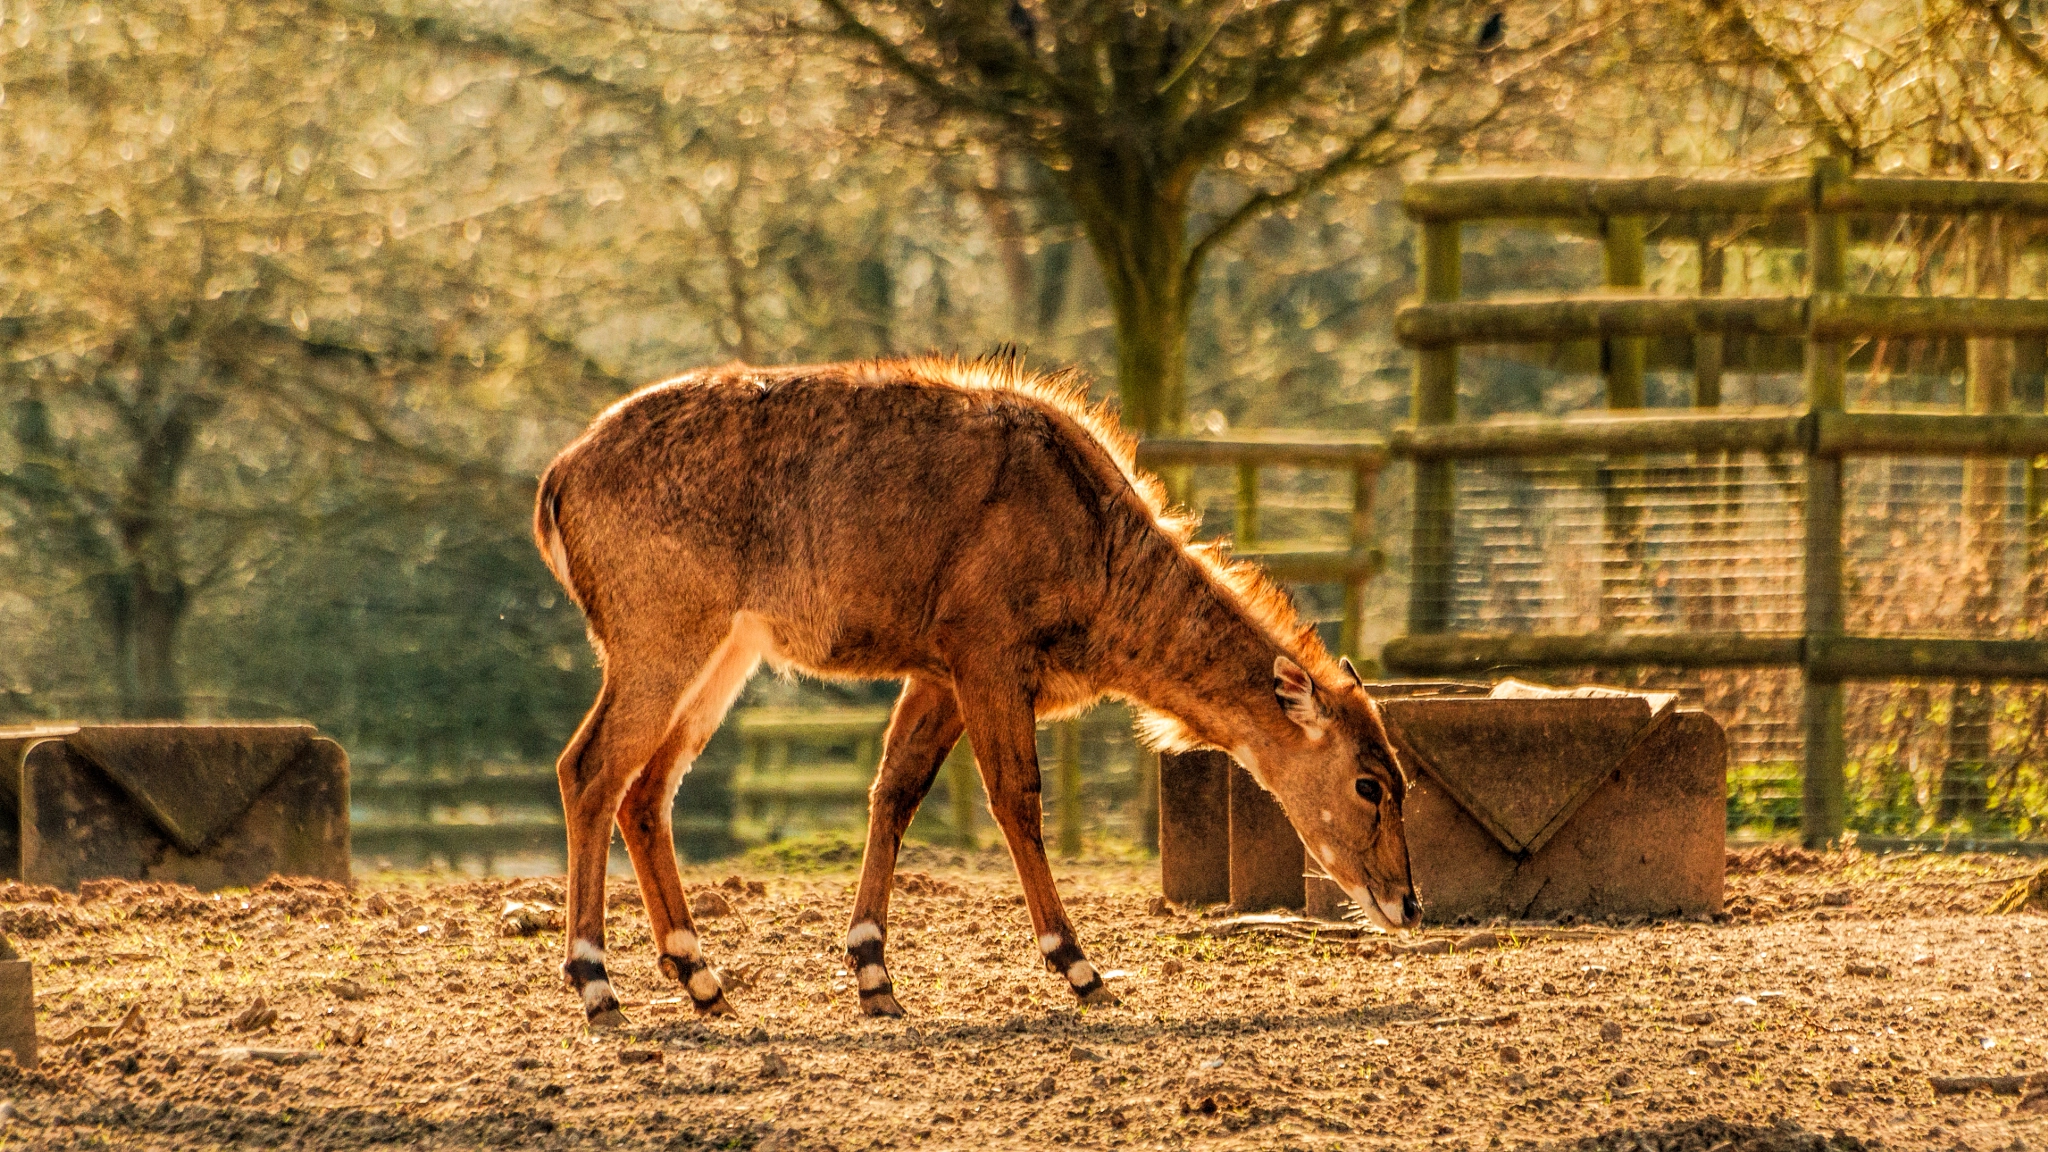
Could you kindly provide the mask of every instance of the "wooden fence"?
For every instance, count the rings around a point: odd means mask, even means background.
[[[1844,633],[1843,460],[1858,455],[2034,458],[2048,453],[2048,416],[2005,413],[2009,390],[1972,378],[1966,413],[1864,413],[1845,410],[1847,342],[1862,336],[1994,339],[2048,336],[2048,300],[1861,295],[1848,292],[1848,255],[1856,237],[1881,235],[1870,221],[1898,215],[2048,217],[2048,183],[1857,177],[1838,159],[1817,161],[1810,176],[1770,180],[1588,179],[1541,177],[1437,179],[1411,185],[1403,206],[1421,226],[1420,302],[1400,311],[1396,336],[1416,351],[1411,426],[1396,431],[1390,452],[1415,464],[1409,632],[1382,652],[1389,669],[1418,674],[1467,674],[1498,665],[1793,666],[1804,677],[1802,835],[1811,845],[1834,841],[1844,831],[1844,680],[1864,678],[2048,679],[2048,643],[2028,640],[1928,639]],[[1611,631],[1574,635],[1453,634],[1450,630],[1457,463],[1505,458],[1747,451],[1799,454],[1804,459],[1803,627],[1792,635],[1715,634],[1645,635]],[[1598,339],[1609,412],[1585,417],[1460,424],[1456,402],[1460,345],[1564,342]],[[1601,236],[1606,293],[1596,297],[1461,301],[1461,231],[1468,223],[1535,218],[1568,220]],[[1735,336],[1790,338],[1803,343],[1805,406],[1800,410],[1735,411],[1720,409],[1724,341]],[[1802,245],[1809,291],[1796,297],[1723,297],[1713,240],[1741,217],[1755,223],[1749,241]],[[1647,340],[1686,338],[1695,342],[1694,411],[1643,411]],[[1700,244],[1701,296],[1644,295],[1645,246],[1657,234]],[[1626,537],[1628,509],[1609,502],[1608,538]],[[2041,485],[2038,467],[2029,473],[2030,510]]]
[[[824,831],[857,833],[866,822],[868,790],[875,776],[891,709],[886,707],[756,707],[736,711],[684,782],[674,817],[679,851],[689,859],[709,859],[748,846]],[[358,857],[404,866],[473,864],[488,873],[505,861],[561,857],[566,844],[555,771],[546,766],[486,764],[425,772],[387,765],[363,765],[352,783],[353,846]],[[1123,710],[1108,708],[1046,726],[1040,752],[1047,774],[1048,837],[1064,856],[1080,854],[1084,831],[1108,809],[1127,813],[1135,800],[1139,830],[1156,801],[1149,774],[1132,764],[1130,725]],[[921,808],[912,832],[926,840],[975,850],[995,835],[969,744],[964,738],[949,756],[934,794]],[[1084,758],[1098,771],[1083,782]]]
[[[1366,586],[1384,567],[1373,524],[1374,496],[1379,475],[1388,460],[1387,440],[1374,434],[1320,434],[1309,432],[1255,432],[1227,438],[1164,438],[1142,441],[1137,452],[1140,464],[1165,474],[1177,500],[1188,501],[1191,486],[1185,470],[1203,466],[1227,467],[1236,470],[1232,556],[1259,562],[1274,578],[1289,582],[1338,584],[1344,588],[1340,650],[1359,658]],[[1262,472],[1275,467],[1348,473],[1351,499],[1347,535],[1340,545],[1324,540],[1270,541],[1263,536],[1260,517]]]
[[[2048,641],[1853,636],[1844,629],[1843,460],[1863,455],[2035,459],[2028,475],[2029,534],[2040,537],[2048,503],[2048,416],[2009,413],[2010,394],[1973,377],[1966,413],[1850,412],[1844,399],[1849,343],[1861,337],[1957,337],[1973,341],[2048,337],[2048,300],[1855,294],[1847,290],[1851,245],[1884,235],[1875,221],[1901,215],[2048,218],[2048,183],[1853,177],[1839,160],[1820,160],[1808,176],[1758,180],[1584,179],[1548,176],[1433,179],[1409,186],[1403,202],[1420,227],[1420,302],[1398,313],[1396,337],[1416,351],[1411,424],[1388,437],[1274,432],[1145,441],[1138,457],[1186,501],[1194,468],[1235,470],[1233,554],[1261,562],[1279,580],[1343,586],[1341,651],[1361,657],[1365,588],[1383,566],[1372,523],[1376,481],[1390,459],[1410,460],[1415,474],[1408,634],[1389,643],[1379,658],[1392,672],[1463,676],[1498,666],[1797,667],[1804,681],[1802,831],[1809,844],[1833,841],[1844,831],[1844,681],[1865,678],[2048,679]],[[1648,634],[1612,628],[1570,635],[1453,632],[1452,544],[1458,517],[1457,464],[1487,460],[1692,454],[1702,469],[1713,455],[1750,451],[1800,457],[1803,474],[1803,617],[1798,632]],[[1461,300],[1462,231],[1469,223],[1551,220],[1601,237],[1605,290],[1597,296],[1496,301]],[[1459,422],[1457,392],[1460,347],[1518,343],[1592,349],[1605,380],[1607,411],[1564,418]],[[1265,471],[1286,468],[1349,474],[1349,527],[1339,540],[1273,540],[1261,528]],[[787,744],[809,720],[758,716],[735,797],[758,822],[772,823],[774,806],[811,792],[787,780]],[[1746,221],[1745,243],[1802,248],[1807,282],[1803,295],[1724,296],[1722,253],[1715,240]],[[1727,352],[1740,341],[1756,364],[1793,349],[1803,366],[1805,403],[1796,409],[1732,409],[1721,406]],[[1678,298],[1644,293],[1647,244],[1670,238],[1698,244],[1701,294]],[[855,774],[872,774],[882,713],[820,721],[858,747],[820,788],[838,802],[857,805]],[[1068,726],[1053,736],[1059,845],[1069,852],[1080,847],[1079,731]],[[1677,349],[1695,373],[1691,410],[1646,410],[1645,373]],[[961,755],[949,767],[950,819],[967,839],[974,794],[971,764]],[[466,799],[427,780],[384,787],[384,799],[420,810]],[[487,783],[484,790],[539,800],[551,773]],[[1607,504],[1609,540],[1628,537],[1631,511],[1618,499]],[[528,843],[552,832],[530,827],[476,836]]]

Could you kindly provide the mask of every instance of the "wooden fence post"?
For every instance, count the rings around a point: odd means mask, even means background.
[[[1365,592],[1369,577],[1353,574],[1344,583],[1343,612],[1339,646],[1341,654],[1350,656],[1365,675],[1378,676],[1378,661],[1371,661],[1372,671],[1366,671],[1367,663],[1363,654],[1362,624],[1365,612]],[[1353,555],[1371,549],[1374,538],[1374,493],[1378,468],[1361,463],[1354,466],[1352,473],[1352,507],[1349,531],[1349,546]]]
[[[1694,408],[1718,408],[1722,402],[1722,379],[1725,367],[1726,337],[1722,332],[1695,335],[1695,373],[1693,403]],[[1698,242],[1698,256],[1700,263],[1698,295],[1705,297],[1723,295],[1725,281],[1726,251],[1724,247],[1713,245],[1704,235]]]
[[[1233,760],[1228,765],[1228,897],[1235,911],[1256,912],[1277,908],[1298,909],[1305,905],[1305,853],[1302,841],[1277,799],[1257,782],[1247,770]]]
[[[951,818],[956,846],[971,851],[979,849],[979,840],[976,830],[976,794],[979,790],[979,781],[974,758],[968,741],[964,736],[955,743],[944,764],[948,783]]]
[[[1158,833],[1162,888],[1165,899],[1182,904],[1222,903],[1230,899],[1229,774],[1234,765],[1227,755],[1213,750],[1159,755],[1159,808]]]
[[[1626,457],[1603,461],[1596,473],[1603,504],[1601,626],[1615,626],[1629,589],[1640,580],[1644,548],[1638,511],[1630,506],[1622,474],[1642,470],[1642,460]],[[1610,289],[1642,290],[1645,276],[1646,221],[1642,216],[1617,216],[1603,219],[1603,279]],[[1609,410],[1639,409],[1645,405],[1644,381],[1647,341],[1642,337],[1616,337],[1602,342],[1602,362]],[[1607,548],[1617,548],[1620,556],[1609,559]]]
[[[1963,462],[1962,513],[1964,562],[1976,570],[1962,576],[1972,591],[1965,596],[1964,610],[1971,624],[1984,623],[1997,614],[2005,582],[2004,557],[2008,461],[2001,459],[1968,459]],[[1991,683],[1959,680],[1952,688],[1948,752],[1936,795],[1936,820],[1940,823],[1981,814],[1987,804],[1992,725],[1996,707]],[[1999,415],[2010,408],[2015,367],[2013,340],[1994,336],[1965,339],[1965,413]],[[2010,289],[2009,231],[1997,215],[1966,219],[1966,290],[1971,296],[2004,298]]]
[[[1731,540],[1738,527],[1740,514],[1739,457],[1725,450],[1714,454],[1708,469],[1711,488],[1693,516],[1695,546],[1706,554],[1708,541],[1717,533]],[[1736,584],[1733,561],[1720,559],[1701,564],[1702,570],[1694,579],[1688,626],[1709,628],[1721,625],[1734,601]],[[1721,406],[1727,343],[1725,333],[1701,333],[1694,338],[1695,367],[1693,402],[1694,409],[1712,409]],[[1726,250],[1703,235],[1698,241],[1697,252],[1700,265],[1698,293],[1703,298],[1723,295],[1726,278]]]
[[[1411,580],[1408,630],[1411,635],[1444,633],[1449,626],[1451,608],[1453,535],[1456,511],[1456,468],[1454,460],[1417,460],[1414,465],[1414,514],[1411,551]],[[1457,347],[1446,345],[1417,352],[1410,415],[1418,426],[1449,424],[1457,419]],[[1454,221],[1425,223],[1421,229],[1419,269],[1421,298],[1425,304],[1456,301],[1461,293],[1460,224]]]
[[[1078,720],[1068,719],[1057,724],[1059,794],[1058,803],[1058,830],[1057,847],[1061,855],[1070,858],[1081,854],[1083,817],[1081,789],[1081,734]]]
[[[1842,457],[1809,453],[1806,462],[1805,495],[1804,623],[1806,658],[1803,673],[1803,724],[1802,841],[1811,849],[1837,842],[1845,827],[1845,695],[1840,675],[1823,674],[1812,664],[1816,649],[1843,634],[1842,576],[1843,562]],[[1836,156],[1815,161],[1812,213],[1809,218],[1808,255],[1812,295],[1817,307],[1822,297],[1846,291],[1847,217],[1821,209],[1828,188],[1849,181],[1848,159]],[[1817,418],[1845,409],[1845,348],[1838,338],[1818,339],[1809,334],[1806,355],[1806,384],[1809,404]]]
[[[1255,461],[1245,460],[1237,464],[1234,538],[1233,545],[1241,550],[1257,547],[1259,533],[1258,505],[1259,491],[1259,466]]]
[[[2048,457],[2034,456],[2026,460],[2023,482],[2026,544],[2024,610],[2030,618],[2038,618],[2048,607]],[[2015,376],[2048,381],[2048,339],[2036,336],[2015,341]]]
[[[1149,851],[1158,852],[1160,844],[1160,789],[1162,754],[1140,746],[1136,749],[1139,777],[1138,828],[1140,844]]]
[[[1639,216],[1616,216],[1603,220],[1603,271],[1605,284],[1611,289],[1642,289],[1645,280],[1646,220]],[[1603,368],[1607,386],[1607,406],[1611,409],[1643,408],[1645,401],[1644,381],[1647,343],[1643,336],[1609,338],[1603,353]]]

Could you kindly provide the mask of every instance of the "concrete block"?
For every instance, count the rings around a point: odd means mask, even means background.
[[[1720,725],[1704,713],[1674,710],[1668,696],[1585,690],[1563,695],[1511,682],[1486,694],[1486,686],[1422,683],[1373,686],[1410,782],[1404,816],[1414,878],[1426,921],[1689,916],[1721,910],[1727,747]],[[1162,767],[1160,820],[1162,869],[1169,899],[1212,900],[1219,840],[1225,847],[1228,899],[1243,911],[1305,907],[1318,917],[1339,917],[1346,897],[1332,883],[1303,879],[1303,847],[1277,802],[1221,753],[1196,753]]]
[[[1331,881],[1320,877],[1305,878],[1305,914],[1316,919],[1335,921],[1345,919],[1345,914],[1349,909],[1349,898],[1342,888]]]
[[[1401,701],[1384,701],[1388,725],[1411,776],[1405,819],[1415,882],[1427,922],[1442,923],[1493,918],[1534,919],[1696,915],[1720,911],[1725,844],[1726,739],[1718,723],[1701,712],[1666,711],[1652,716],[1646,704],[1633,721],[1623,703],[1604,700]]]
[[[39,1060],[36,1035],[31,961],[23,959],[0,960],[0,1049],[11,1053],[17,1067],[35,1069]]]
[[[1259,785],[1242,766],[1229,761],[1229,894],[1231,906],[1241,912],[1302,908],[1305,898],[1304,874],[1305,852],[1301,841],[1276,798]]]
[[[1228,800],[1230,758],[1221,752],[1202,751],[1187,753],[1166,753],[1159,756],[1159,849],[1163,894],[1168,900],[1184,904],[1216,904],[1230,900]]]
[[[137,724],[81,726],[74,734],[31,742],[22,758],[20,777],[20,878],[70,889],[88,878],[176,881],[207,889],[257,884],[273,874],[349,880],[348,761],[341,747],[305,724],[230,725]]]
[[[20,880],[20,784],[23,759],[32,746],[44,740],[64,737],[78,732],[76,725],[30,725],[26,726],[0,726],[0,880]]]

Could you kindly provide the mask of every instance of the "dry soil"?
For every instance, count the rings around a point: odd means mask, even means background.
[[[0,926],[35,963],[41,1069],[0,1068],[0,1148],[422,1147],[863,1149],[874,1148],[1554,1148],[1581,1150],[2048,1149],[2048,1094],[1933,1094],[1930,1076],[2022,1077],[2047,1068],[2041,983],[2048,974],[2048,917],[1981,914],[2031,862],[1995,857],[1880,857],[1769,851],[1732,856],[1726,920],[1498,931],[1500,947],[1431,953],[1472,930],[1436,930],[1400,943],[1229,931],[1214,910],[1163,908],[1149,870],[1113,863],[1065,868],[1061,885],[1097,967],[1118,970],[1119,1008],[1084,1011],[1038,962],[1014,880],[1000,861],[924,853],[901,878],[891,928],[890,964],[909,1019],[862,1019],[837,946],[851,901],[851,873],[692,875],[730,910],[699,923],[742,1019],[702,1023],[654,971],[643,910],[629,881],[611,885],[611,971],[634,1025],[587,1035],[574,996],[559,982],[560,934],[499,935],[505,902],[560,901],[559,880],[368,879],[355,888],[274,881],[252,892],[206,896],[170,886],[97,884],[77,896],[18,886],[0,890]]]

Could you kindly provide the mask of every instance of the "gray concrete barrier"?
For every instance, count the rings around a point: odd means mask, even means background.
[[[348,881],[350,873],[348,761],[342,747],[305,724],[215,724],[141,723],[0,729],[0,876],[66,888],[94,878],[176,881],[204,889],[254,885],[274,874]]]
[[[1672,696],[1600,689],[1546,690],[1509,682],[1501,686],[1425,682],[1374,686],[1409,781],[1404,817],[1418,895],[1428,922],[1700,915],[1720,911],[1724,860],[1726,741],[1719,724],[1703,713],[1676,709]],[[1161,879],[1169,900],[1212,903],[1222,891],[1240,911],[1298,907],[1325,918],[1341,914],[1342,893],[1323,880],[1303,881],[1303,847],[1275,801],[1233,763],[1222,796],[1211,781],[1189,789],[1186,774],[1161,767]],[[1213,840],[1224,829],[1224,883],[1218,884]],[[1167,848],[1191,842],[1207,846],[1207,853]]]

